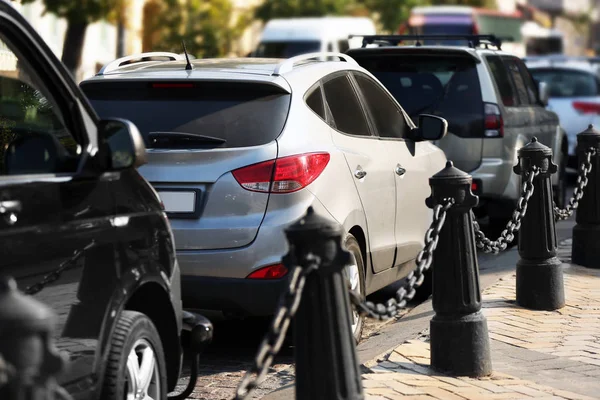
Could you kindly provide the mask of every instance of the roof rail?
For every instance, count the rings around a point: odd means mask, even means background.
[[[122,66],[126,64],[131,64],[137,62],[145,62],[152,61],[153,58],[168,58],[172,61],[182,60],[185,58],[180,55],[175,53],[165,52],[150,52],[127,56],[115,60],[105,65],[98,73],[98,75],[102,75],[116,70]]]
[[[439,35],[350,35],[349,38],[359,37],[363,37],[362,47],[365,47],[370,44],[382,44],[387,43],[391,45],[396,45],[405,40],[413,40],[417,42],[415,46],[422,46],[421,41],[426,40],[437,40],[441,41],[448,40],[464,40],[468,41],[469,47],[473,48],[483,44],[487,46],[490,45],[497,47],[501,51],[502,41],[513,41],[513,38],[509,37],[498,37],[494,35],[445,35],[441,34]]]
[[[328,52],[314,52],[300,55],[287,59],[278,64],[272,74],[273,75],[280,75],[284,73],[289,72],[293,69],[295,64],[302,61],[307,61],[315,59],[319,59],[325,62],[327,57],[336,57],[346,62],[351,63],[354,65],[359,65],[354,59],[347,55],[342,53]]]

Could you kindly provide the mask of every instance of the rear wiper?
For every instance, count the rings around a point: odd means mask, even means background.
[[[149,132],[148,137],[150,142],[153,147],[167,147],[192,145],[200,145],[207,144],[205,145],[215,144],[217,145],[226,143],[226,139],[193,133],[177,132]]]

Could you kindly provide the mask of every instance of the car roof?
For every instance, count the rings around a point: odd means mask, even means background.
[[[529,69],[567,69],[577,71],[587,72],[595,74],[598,74],[598,67],[582,58],[564,58],[542,57],[529,57],[524,60]]]
[[[305,76],[304,71],[311,75],[309,80],[315,82],[323,76],[336,70],[362,69],[352,58],[344,54],[334,53],[314,53],[302,55],[288,59],[264,58],[214,58],[189,60],[194,69],[186,69],[187,62],[183,56],[170,53],[144,53],[139,55],[124,57],[105,65],[97,75],[82,82],[82,87],[92,83],[144,80],[158,80],[169,81],[190,80],[248,82],[254,82],[275,85],[291,93],[291,83],[298,80],[300,76]],[[339,60],[324,60],[325,56],[341,58]],[[160,61],[155,58],[170,58]]]
[[[509,53],[493,48],[486,48],[480,47],[474,48],[466,46],[438,45],[422,45],[418,46],[414,45],[398,46],[393,46],[366,47],[357,48],[348,50],[349,55],[359,54],[363,53],[377,55],[381,55],[393,53],[428,54],[462,54],[469,55],[478,62],[482,61],[480,55],[490,54],[499,55],[510,55]]]

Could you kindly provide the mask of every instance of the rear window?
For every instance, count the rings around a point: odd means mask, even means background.
[[[195,140],[190,143],[190,147],[201,147],[205,146],[227,148],[256,146],[268,143],[276,139],[283,129],[288,113],[291,95],[272,85],[213,82],[184,83],[180,82],[171,83],[165,82],[156,82],[90,83],[81,85],[83,90],[101,118],[124,118],[134,123],[140,131],[148,148],[156,147],[149,138],[150,133],[156,132],[177,133],[206,136],[216,140]],[[164,140],[160,147],[165,147]],[[181,147],[181,140],[176,147]]]
[[[302,54],[321,51],[321,43],[318,41],[288,41],[274,42],[268,41],[270,42],[261,42],[253,55],[256,57],[275,58],[288,58]]]
[[[376,76],[387,88],[413,120],[417,124],[418,114],[433,114],[446,118],[449,124],[449,131],[460,137],[480,137],[484,124],[483,105],[479,81],[475,63],[472,59],[465,57],[455,57],[448,55],[380,55],[376,56],[366,54],[362,57],[357,53],[354,56],[360,64]]]
[[[587,97],[598,96],[600,92],[598,79],[592,74],[584,71],[580,71],[564,69],[549,69],[544,68],[540,69],[530,69],[531,75],[539,82],[547,82],[550,97]]]

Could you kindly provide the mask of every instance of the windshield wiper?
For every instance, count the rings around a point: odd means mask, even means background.
[[[148,137],[150,142],[153,147],[163,147],[186,146],[211,145],[218,145],[226,143],[226,139],[193,133],[177,132],[149,132]]]

